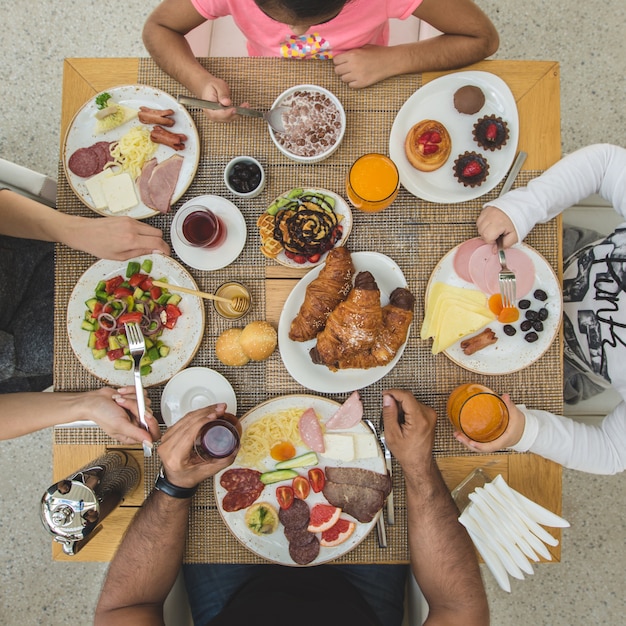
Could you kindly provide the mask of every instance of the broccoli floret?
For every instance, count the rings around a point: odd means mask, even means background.
[[[108,102],[111,98],[110,94],[106,92],[104,92],[96,97],[95,102],[98,108],[98,109],[102,110],[108,106]]]

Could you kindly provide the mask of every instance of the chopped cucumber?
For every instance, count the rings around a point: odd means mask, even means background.
[[[135,302],[135,310],[142,313],[142,314],[145,313],[145,304],[142,302]]]
[[[97,298],[93,297],[95,298],[91,298],[86,301],[85,300],[85,304],[88,308],[90,312],[93,312],[98,301]]]
[[[158,304],[163,306],[167,304],[170,297],[170,295],[166,293],[163,293],[157,300]]]
[[[140,363],[140,367],[146,365],[150,365],[153,361],[148,354],[145,354],[141,359]]]
[[[116,350],[121,348],[122,347],[116,337],[112,335],[111,334],[108,338],[108,344],[109,350]]]
[[[95,289],[95,292],[100,292],[98,291],[105,292],[106,284],[107,283],[103,280],[102,280],[100,281],[99,281]]]
[[[304,191],[303,188],[294,188],[287,194],[287,198],[292,199],[298,198],[302,195]]]
[[[146,376],[152,372],[152,368],[151,365],[145,365],[140,367],[140,375],[142,376]]]
[[[117,340],[120,346],[120,347],[124,347],[128,346],[128,342],[127,337],[123,334],[121,334],[117,336]]]
[[[127,359],[116,359],[114,362],[114,369],[119,370],[125,370],[129,371],[131,370],[133,366],[133,362],[131,360]]]
[[[283,470],[278,470],[266,472],[261,474],[260,479],[261,482],[266,485],[288,480],[295,478],[298,474],[297,472],[291,469],[281,469]]]
[[[152,363],[160,358],[160,354],[158,349],[155,347],[153,347],[148,350],[148,355]]]
[[[160,345],[162,346],[159,346],[158,350],[161,357],[166,357],[169,353],[170,349],[169,347],[165,345]]]
[[[149,274],[152,270],[153,265],[153,261],[150,259],[146,259],[142,262],[141,266],[141,270],[147,274]]]
[[[97,323],[92,323],[85,319],[82,320],[81,327],[82,329],[88,331],[93,331],[97,330]]]
[[[311,466],[314,466],[318,464],[318,459],[317,455],[313,450],[299,456],[277,463],[274,469],[279,470],[295,468]]]
[[[88,343],[88,347],[93,350],[95,347],[97,339],[95,333],[96,332],[91,331],[89,334]]]
[[[177,305],[181,302],[182,298],[180,295],[176,294],[171,294],[168,299],[167,304]]]
[[[130,261],[127,266],[126,273],[126,277],[129,278],[140,271],[140,265],[138,262],[134,261]]]
[[[136,287],[133,294],[133,298],[136,300],[140,300],[144,295],[145,292],[141,289],[138,287]]]
[[[93,357],[97,360],[101,359],[105,357],[107,353],[107,349],[92,349],[92,353]]]
[[[108,299],[108,294],[103,290],[96,290],[95,293],[97,299],[102,302],[106,302]]]

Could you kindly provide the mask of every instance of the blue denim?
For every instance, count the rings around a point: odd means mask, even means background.
[[[254,576],[264,576],[264,569],[278,567],[273,565],[187,564],[183,566],[184,578],[195,626],[206,626],[212,618],[219,614],[237,589]],[[359,592],[372,608],[383,626],[400,626],[403,618],[405,588],[409,565],[333,565],[333,566],[316,566],[322,576],[324,567],[338,568],[341,572]],[[299,568],[293,568],[293,575],[298,576]]]

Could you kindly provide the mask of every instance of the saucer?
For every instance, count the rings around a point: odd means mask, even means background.
[[[192,199],[185,203],[176,213],[172,221],[170,234],[173,247],[180,259],[193,268],[201,270],[216,270],[226,267],[236,259],[243,249],[246,242],[247,229],[244,217],[236,206],[225,198],[213,195],[203,195]],[[182,210],[191,205],[199,205],[208,207],[216,215],[220,217],[227,229],[226,240],[216,248],[211,249],[189,246],[178,236],[176,226],[178,216]]]
[[[166,385],[161,396],[161,414],[166,425],[170,427],[190,411],[221,402],[226,403],[228,412],[236,415],[237,407],[237,401],[233,388],[225,377],[210,368],[200,367],[190,367],[173,376]]]

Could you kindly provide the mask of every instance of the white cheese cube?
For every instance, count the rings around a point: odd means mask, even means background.
[[[137,205],[138,203],[134,182],[128,173],[124,172],[104,179],[102,182],[102,189],[107,202],[107,206],[111,212],[116,213],[129,209]]]
[[[113,172],[109,169],[105,169],[105,170],[85,181],[85,185],[94,205],[94,208],[99,209],[103,209],[107,207],[107,201],[102,188],[102,184],[103,180],[112,176]]]
[[[354,440],[352,434],[340,434],[330,433],[324,435],[325,452],[321,455],[325,457],[348,462],[352,461],[355,457]]]
[[[363,433],[355,433],[353,436],[355,451],[355,459],[372,458],[379,456],[379,449],[378,444],[373,434]]]

